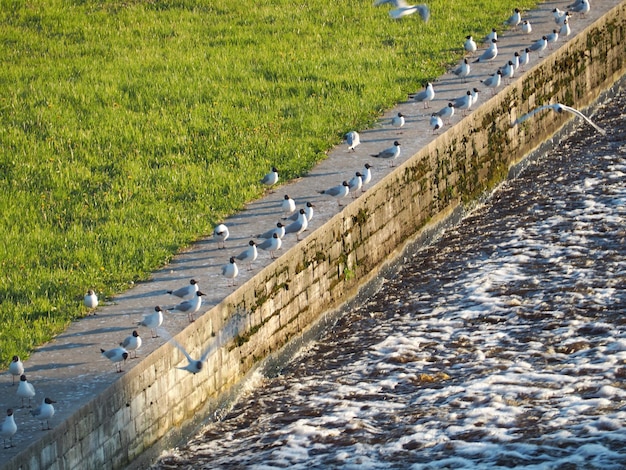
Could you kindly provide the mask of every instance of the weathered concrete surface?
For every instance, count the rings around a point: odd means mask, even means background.
[[[38,403],[45,395],[58,400],[52,431],[42,432],[26,410],[17,410],[16,448],[2,450],[1,468],[115,468],[144,465],[159,450],[171,444],[213,412],[260,360],[279,350],[287,341],[306,333],[322,313],[338,306],[376,275],[382,265],[400,253],[404,244],[505,179],[509,169],[571,117],[547,111],[513,129],[508,124],[537,105],[558,101],[582,109],[625,73],[626,2],[594,1],[592,13],[572,20],[573,35],[539,61],[535,56],[530,69],[494,96],[479,83],[516,52],[555,27],[550,12],[556,6],[562,9],[570,2],[548,2],[526,15],[533,23],[534,33],[529,37],[513,31],[501,34],[500,53],[495,64],[473,64],[471,79],[466,83],[449,74],[435,82],[437,95],[430,111],[410,101],[387,113],[378,128],[361,132],[362,143],[353,154],[340,147],[306,177],[282,187],[226,221],[232,233],[225,250],[219,250],[212,239],[203,240],[188,249],[149,281],[135,286],[98,310],[98,314],[75,323],[63,334],[36,352],[26,364],[26,373],[37,390]],[[125,364],[125,374],[117,374],[98,349],[116,346],[155,305],[172,306],[176,303],[164,292],[187,283],[193,276],[208,297],[197,321],[189,326],[185,315],[166,315],[165,327],[197,358],[206,347],[214,348],[202,373],[193,375],[175,368],[186,365],[185,357],[162,338],[151,339],[148,329],[139,329],[145,340],[138,359]],[[243,268],[236,291],[220,275],[221,266],[246,247],[249,238],[274,226],[280,216],[279,204],[284,194],[290,194],[300,205],[310,199],[316,206],[316,213],[306,237],[299,243],[289,235],[278,259],[272,262],[263,252],[250,273]],[[481,105],[466,117],[454,116],[454,125],[433,136],[427,121],[430,113],[475,86],[482,90]],[[336,202],[316,193],[351,177],[367,161],[376,166],[374,185],[340,211]],[[401,140],[403,152],[395,168],[370,157],[396,140]],[[17,407],[18,402],[8,374],[2,376],[0,407]],[[409,117],[401,135],[389,125],[389,117],[399,111]]]

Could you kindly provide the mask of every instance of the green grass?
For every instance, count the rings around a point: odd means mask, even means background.
[[[514,7],[530,8],[536,2],[438,0],[431,2],[431,21],[425,25],[416,15],[396,22],[387,17],[389,6],[373,7],[370,0],[308,0],[304,3],[282,0],[180,0],[176,1],[0,0],[0,210],[2,221],[0,225],[0,364],[7,364],[13,353],[23,356],[64,329],[69,322],[85,314],[81,297],[92,286],[104,298],[123,290],[169,260],[182,247],[211,232],[215,224],[264,192],[258,181],[271,165],[279,167],[283,180],[305,174],[349,130],[367,128],[384,111],[437,76],[462,55],[461,45],[466,34],[480,38],[508,17]]]

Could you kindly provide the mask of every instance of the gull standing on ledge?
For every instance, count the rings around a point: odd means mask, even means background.
[[[116,372],[119,373],[123,372],[122,368],[122,364],[128,359],[129,355],[128,351],[122,347],[118,347],[108,350],[100,349],[102,355],[108,359],[116,365]]]
[[[414,98],[418,102],[424,102],[424,109],[431,107],[430,106],[429,102],[434,99],[435,93],[433,85],[430,82],[426,84],[425,90],[413,95],[409,95],[410,98]]]
[[[348,150],[352,150],[354,152],[356,147],[361,144],[360,143],[360,137],[358,132],[356,131],[350,131],[345,135],[347,146],[348,144]]]
[[[214,237],[217,238],[218,248],[219,249],[224,249],[225,247],[225,241],[228,239],[229,235],[229,230],[226,225],[223,224],[219,224],[214,230]]]
[[[191,300],[187,300],[180,303],[173,308],[171,312],[177,311],[183,313],[187,313],[190,323],[195,321],[193,315],[195,313],[199,310],[202,302],[202,298],[205,294],[200,291],[197,291],[195,296]]]
[[[489,48],[484,51],[474,62],[484,62],[492,60],[496,58],[498,54],[497,39],[492,39]]]
[[[120,346],[128,351],[129,350],[134,351],[134,358],[137,358],[137,350],[142,346],[142,340],[139,334],[136,330],[133,330],[132,334],[126,337],[120,344]]]
[[[349,194],[349,184],[347,181],[343,181],[342,184],[335,186],[325,190],[319,191],[320,194],[328,195],[338,200],[338,205],[341,206],[341,199],[345,197]]]
[[[31,410],[31,414],[37,419],[41,420],[42,424],[42,430],[51,430],[49,420],[54,416],[55,410],[52,404],[57,402],[47,397],[43,401],[41,405],[35,409]],[[45,420],[47,424],[47,428],[43,428],[43,423]]]
[[[245,263],[248,263],[248,271],[252,271],[252,263],[256,260],[258,256],[258,252],[256,244],[253,240],[249,240],[249,247],[236,256],[236,259]]]
[[[239,270],[236,262],[235,257],[231,257],[228,264],[224,265],[222,268],[222,275],[228,279],[229,279],[229,287],[236,285],[236,278],[239,274]],[[191,318],[190,321],[194,321]],[[198,310],[196,309],[194,312]],[[199,309],[199,304],[198,307]]]
[[[160,306],[156,306],[153,313],[145,315],[144,316],[142,321],[138,322],[138,326],[144,326],[151,329],[152,338],[157,338],[158,336],[156,330],[163,322],[163,310]]]
[[[2,425],[1,432],[4,442],[4,449],[6,449],[14,447],[12,440],[13,436],[17,431],[17,426],[15,422],[13,414],[13,410],[9,408],[7,411],[7,415]],[[9,441],[9,445],[6,444],[7,438]]]
[[[551,109],[559,113],[566,111],[571,113],[581,118],[597,130],[601,135],[606,135],[606,131],[597,125],[586,116],[582,113],[574,108],[558,103],[554,104],[544,105],[533,110],[517,119],[511,125],[512,128],[528,119],[537,113],[542,111],[546,109]]]
[[[24,367],[22,362],[19,357],[20,356],[14,355],[12,359],[12,361],[9,366],[9,372],[11,373],[13,381],[12,382],[12,386],[15,385],[15,377],[20,377],[24,372]]]
[[[168,294],[175,296],[179,298],[184,299],[192,297],[200,289],[194,278],[189,281],[189,285],[179,288],[179,289],[167,291]]]
[[[373,157],[378,158],[387,159],[391,161],[391,165],[389,166],[394,166],[394,161],[399,157],[401,150],[401,146],[399,142],[395,141],[392,147],[386,149],[377,154],[372,154]],[[344,182],[347,186],[349,184]]]
[[[465,37],[464,48],[466,52],[471,53],[475,52],[477,50],[477,46],[476,43],[471,35],[469,35]]]
[[[270,258],[275,259],[275,251],[281,248],[282,244],[282,240],[277,233],[274,233],[271,238],[269,238],[257,245],[258,249],[270,252]]]

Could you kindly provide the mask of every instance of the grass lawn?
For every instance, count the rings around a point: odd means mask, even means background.
[[[102,299],[127,288],[167,262],[182,247],[211,232],[215,224],[264,192],[258,180],[275,164],[284,180],[304,174],[349,130],[367,128],[384,112],[462,57],[462,43],[467,33],[481,39],[494,26],[499,28],[515,7],[530,8],[536,1],[485,0],[481,1],[437,0],[430,2],[431,20],[424,24],[416,14],[395,22],[388,17],[389,5],[374,7],[370,0],[254,0],[101,1],[93,0],[0,0],[0,239],[0,364],[6,366],[14,353],[26,358],[32,349],[63,330],[69,322],[86,314],[81,299],[88,288],[94,288]]]

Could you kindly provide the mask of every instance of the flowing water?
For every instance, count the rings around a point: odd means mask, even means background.
[[[487,202],[429,246],[413,254],[390,279],[385,279],[380,290],[328,328],[320,339],[308,346],[275,377],[262,377],[219,421],[206,426],[183,446],[165,453],[153,468],[270,469],[372,468],[450,469],[509,468],[538,469],[626,469],[626,95],[622,92],[599,109],[592,119],[609,132],[605,138],[584,123],[557,148],[527,167],[518,178],[502,185]]]

